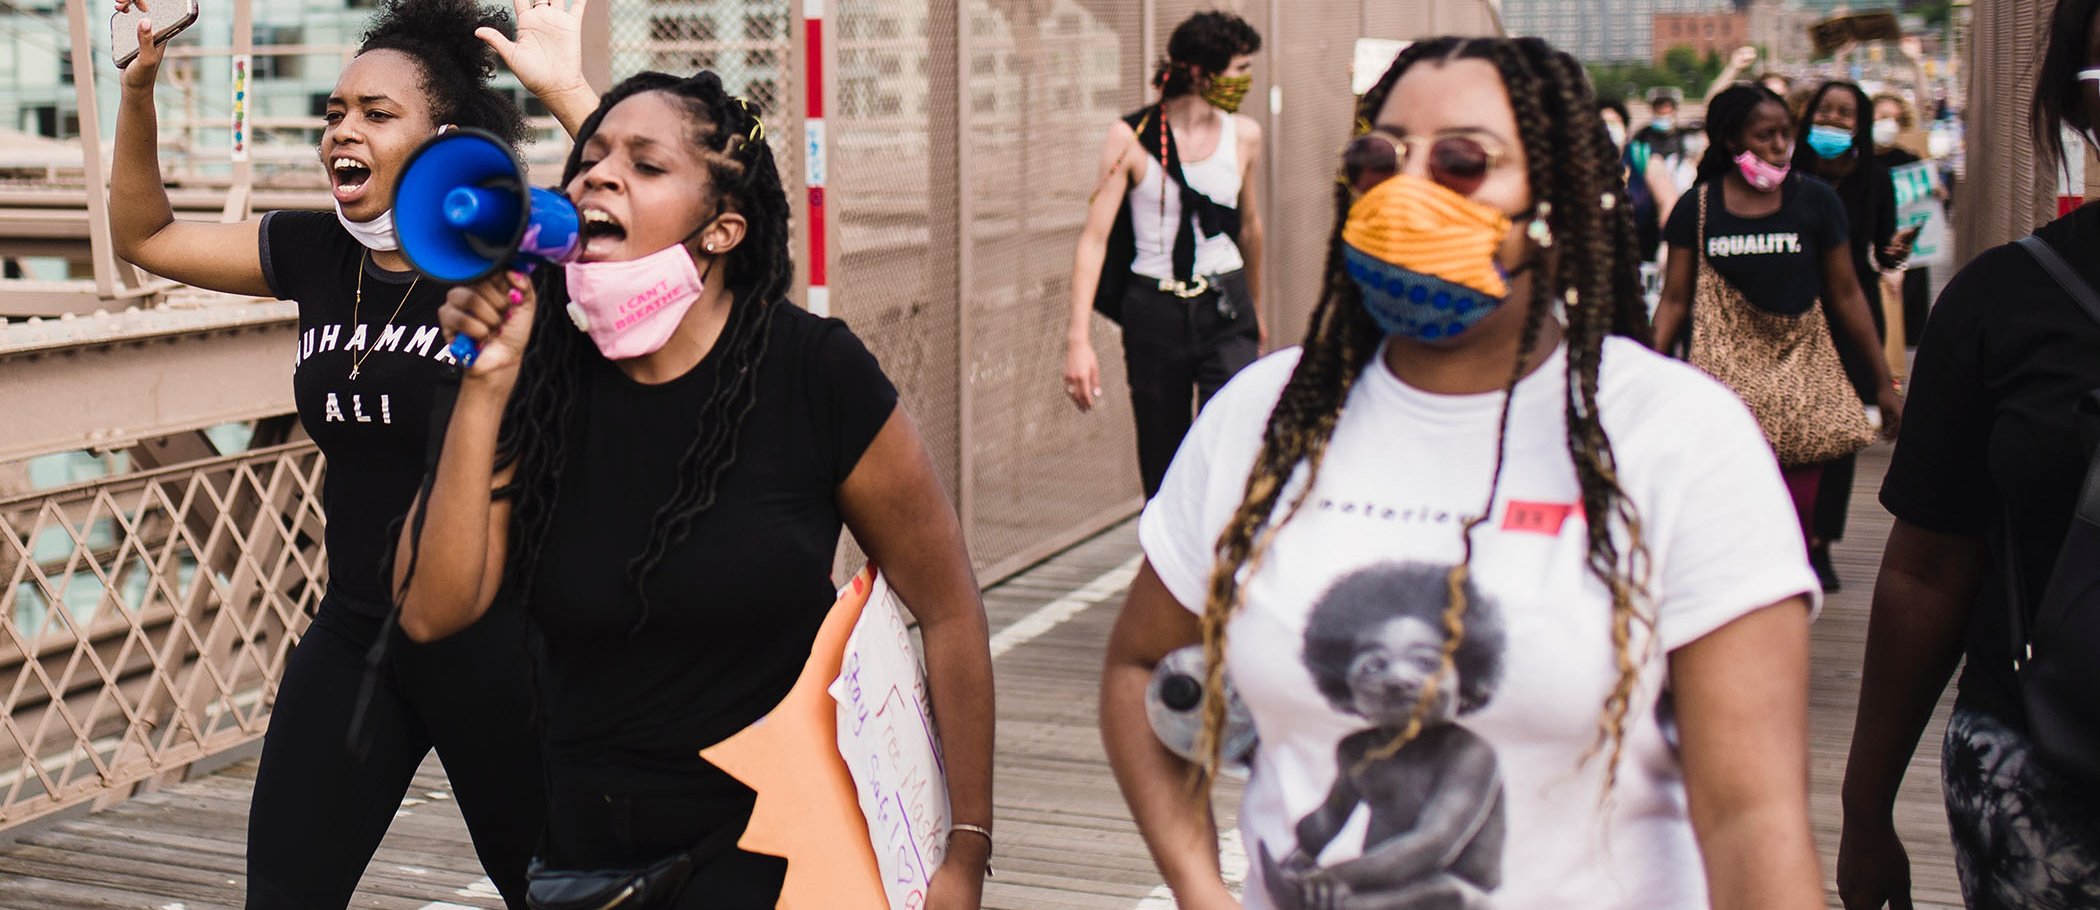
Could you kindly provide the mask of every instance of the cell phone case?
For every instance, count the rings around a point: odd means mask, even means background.
[[[111,46],[117,68],[124,69],[137,57],[139,50],[137,42],[137,23],[140,18],[147,18],[152,15],[135,7],[129,10],[113,14],[111,20]],[[186,7],[181,16],[174,21],[156,28],[151,39],[156,44],[164,44],[195,22],[199,16],[200,10],[197,0],[186,0]]]

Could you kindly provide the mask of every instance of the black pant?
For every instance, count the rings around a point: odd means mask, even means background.
[[[740,833],[749,821],[756,794],[744,787],[732,793],[653,790],[636,784],[637,775],[615,767],[580,768],[564,767],[558,762],[550,770],[550,805],[543,861],[556,869],[638,869],[704,843],[723,826],[732,826]],[[743,851],[731,839],[722,849],[698,860],[693,873],[666,910],[770,910],[777,905],[787,865],[783,858]]]
[[[382,623],[331,594],[289,658],[274,707],[253,791],[247,846],[249,910],[322,910],[345,907],[428,751],[437,749],[484,869],[512,908],[523,908],[524,870],[543,826],[545,799],[538,737],[531,727],[532,706],[523,617],[512,611],[492,612],[476,625],[444,640],[421,646],[397,636],[381,666],[367,721],[372,746],[359,762],[345,744],[368,653]]]
[[[1258,324],[1242,271],[1211,279],[1214,290],[1187,300],[1157,289],[1157,280],[1133,274],[1124,294],[1122,327],[1126,369],[1132,396],[1144,493],[1148,499],[1158,492],[1175,453],[1193,421],[1194,413],[1240,370],[1257,359],[1259,343]]]

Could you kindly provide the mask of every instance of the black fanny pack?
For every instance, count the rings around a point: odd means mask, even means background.
[[[552,869],[534,857],[527,870],[526,906],[531,910],[659,910],[675,900],[696,869],[732,847],[742,832],[742,825],[726,825],[694,847],[638,869],[576,870]]]

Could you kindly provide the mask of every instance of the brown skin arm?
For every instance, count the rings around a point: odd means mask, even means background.
[[[1805,599],[1796,597],[1750,613],[1670,654],[1670,672],[1677,703],[1690,816],[1700,846],[1715,910],[1823,907],[1822,876],[1808,820],[1808,613]]]
[[[1144,694],[1157,664],[1171,651],[1201,641],[1200,621],[1176,600],[1147,561],[1135,579],[1109,640],[1103,674],[1099,712],[1103,741],[1119,786],[1157,865],[1182,908],[1214,910],[1239,906],[1224,886],[1218,856],[1216,822],[1206,795],[1192,783],[1195,767],[1170,751],[1156,737],[1145,715]]]
[[[428,498],[418,500],[403,527],[397,546],[392,584],[401,600],[400,626],[411,639],[422,643],[440,639],[470,626],[488,610],[499,589],[506,560],[511,500],[494,498],[493,491],[510,482],[512,471],[494,472],[502,414],[515,385],[537,306],[533,285],[520,273],[500,272],[478,284],[451,288],[438,318],[448,337],[464,334],[478,342],[480,355],[462,380]],[[407,577],[417,515],[426,510],[414,578]],[[520,296],[514,305],[506,298],[514,288]]]
[[[1859,701],[1842,791],[1843,824],[1836,871],[1839,891],[1847,910],[1879,910],[1884,904],[1901,909],[1910,907],[1908,860],[1897,837],[1892,815],[1899,787],[1925,727],[1962,656],[1970,615],[1990,557],[1982,538],[1940,534],[1897,520],[1888,539],[1873,599]]]
[[[955,822],[993,827],[992,772],[995,715],[988,624],[957,514],[947,498],[916,427],[901,406],[895,409],[837,493],[841,512],[854,537],[882,572],[919,624],[925,647],[931,701],[943,747],[952,816]],[[991,843],[969,832],[958,832],[950,838],[950,850],[930,884],[929,908],[977,908]]]
[[[253,297],[273,296],[264,276],[259,247],[260,218],[231,224],[176,221],[163,181],[157,149],[157,114],[152,90],[166,47],[154,44],[145,33],[150,21],[142,20],[139,57],[122,73],[111,173],[111,234],[117,256],[159,276],[204,289]]]
[[[1668,254],[1660,300],[1653,322],[1657,350],[1668,352],[1688,325],[1690,303],[1697,275],[1698,252],[1689,247],[1671,245],[1667,247]]]
[[[1902,413],[1902,401],[1896,390],[1886,358],[1882,354],[1882,343],[1874,328],[1868,305],[1851,262],[1849,246],[1835,245],[1824,251],[1821,262],[1824,278],[1823,295],[1834,341],[1841,345],[1849,345],[1861,361],[1871,366],[1882,412],[1884,434],[1893,439],[1899,431]]]

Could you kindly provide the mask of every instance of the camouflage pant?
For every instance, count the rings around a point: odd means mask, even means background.
[[[2067,910],[2100,907],[2100,803],[2040,762],[2024,732],[1985,713],[1957,704],[1950,721],[1942,755],[1943,787],[1964,897],[1969,910]]]

